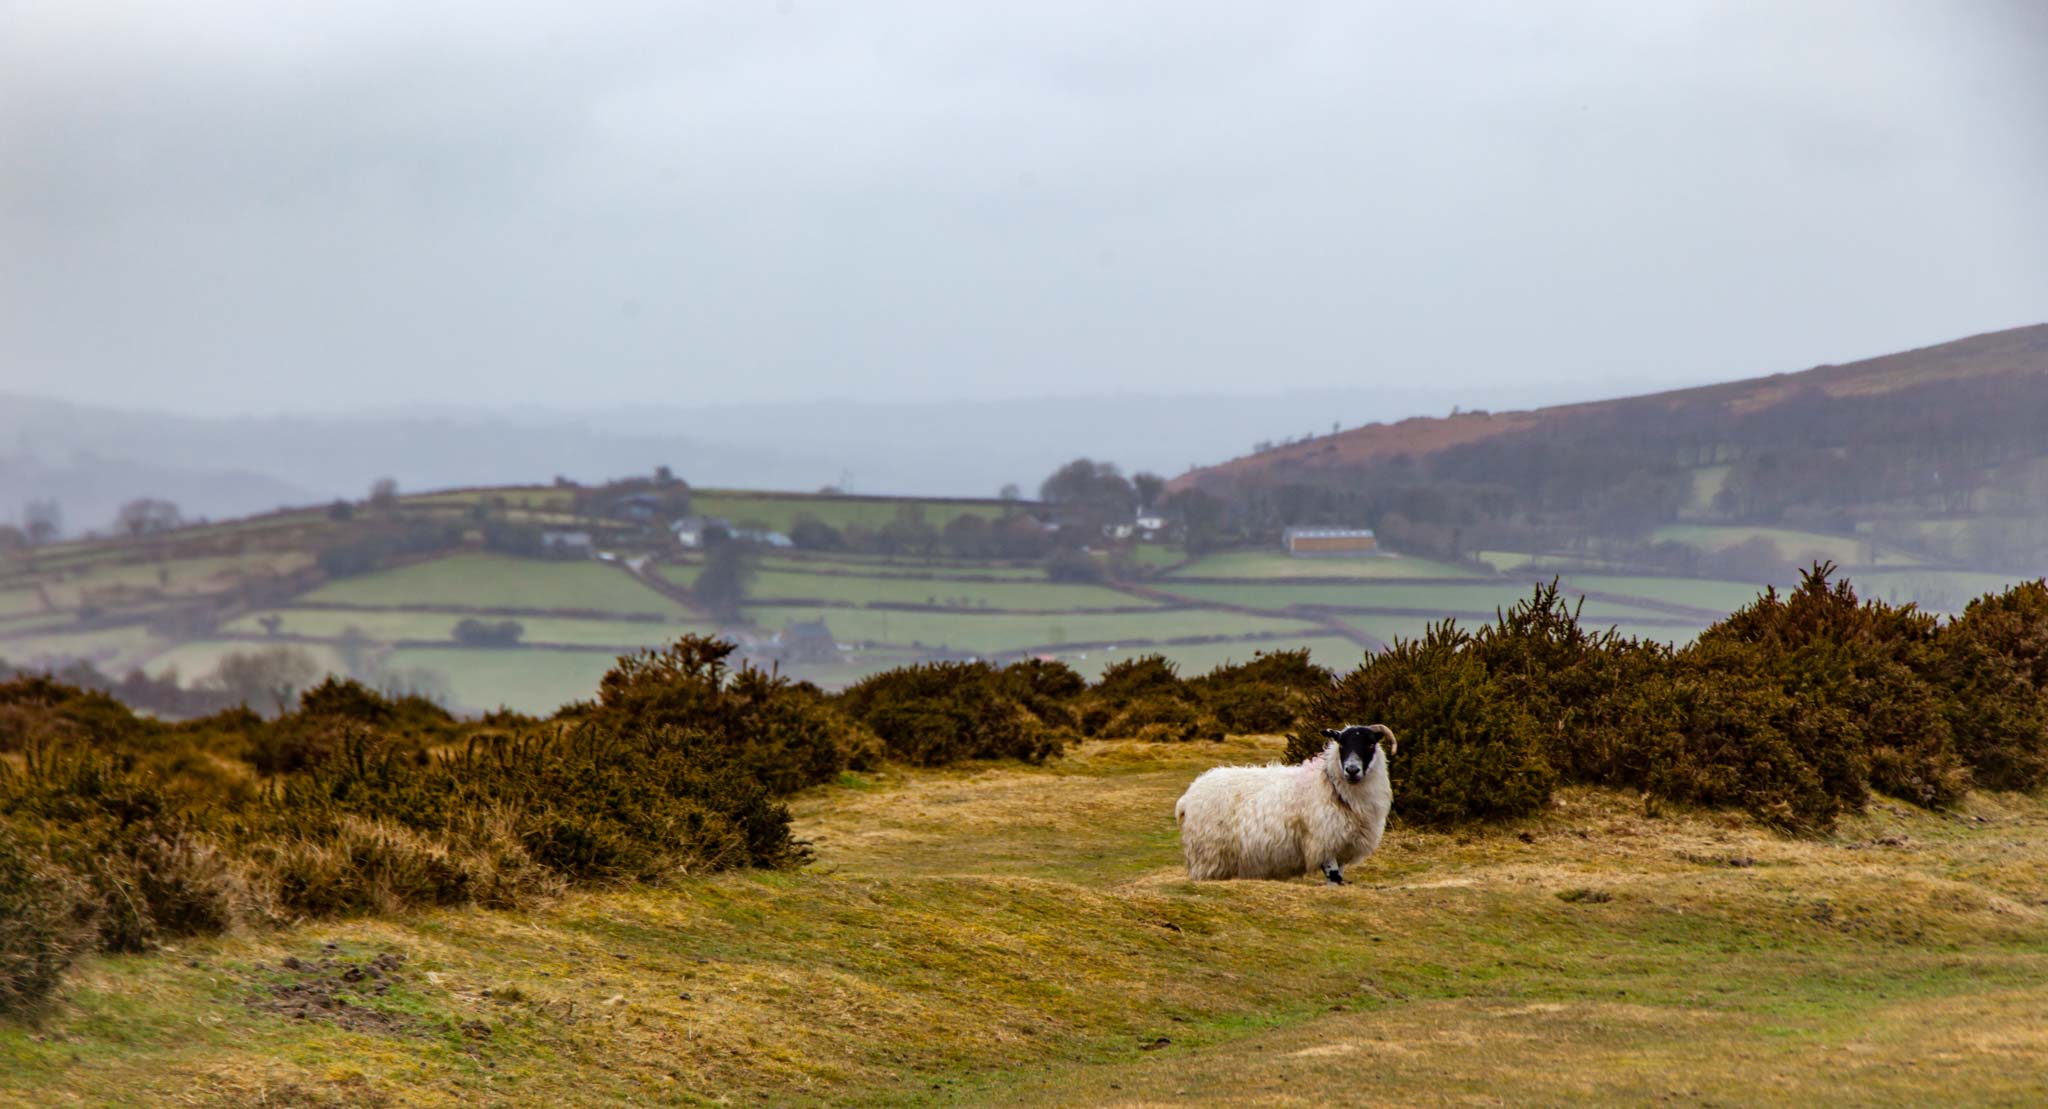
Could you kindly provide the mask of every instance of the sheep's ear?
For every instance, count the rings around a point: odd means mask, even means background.
[[[1321,730],[1321,734],[1328,738],[1335,739],[1340,738],[1340,733],[1333,729],[1325,728]]]

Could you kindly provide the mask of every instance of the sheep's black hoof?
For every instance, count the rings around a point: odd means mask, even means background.
[[[1329,884],[1338,885],[1344,884],[1344,881],[1341,870],[1334,868],[1325,868],[1324,873]]]

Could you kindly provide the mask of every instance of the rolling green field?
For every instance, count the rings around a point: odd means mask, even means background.
[[[448,648],[409,648],[391,652],[386,664],[395,669],[422,669],[441,675],[455,704],[477,711],[504,706],[530,712],[547,712],[565,703],[593,698],[602,676],[615,664],[615,655],[600,651],[554,651],[542,649],[477,649],[452,647]]]
[[[1405,556],[1391,555],[1339,559],[1297,558],[1278,550],[1231,550],[1204,555],[1174,572],[1173,577],[1289,578],[1304,577],[1363,577],[1386,578],[1422,577],[1471,578],[1475,571],[1454,565]]]
[[[271,614],[281,618],[280,632],[285,635],[336,639],[352,628],[372,640],[389,642],[405,640],[453,640],[453,626],[467,617],[454,614],[387,611],[345,611],[310,609],[283,609],[244,617],[224,626],[223,631],[246,636],[265,636],[260,619]],[[477,617],[489,623],[510,618],[523,626],[523,642],[638,648],[668,642],[687,632],[710,634],[717,629],[709,622],[682,620],[638,621],[523,616],[517,617]]]
[[[715,631],[702,606],[676,597],[695,584],[704,555],[671,547],[664,529],[652,528],[634,546],[628,523],[585,520],[628,556],[652,555],[670,596],[614,563],[533,560],[466,549],[320,585],[315,553],[350,534],[351,518],[319,507],[178,530],[148,541],[73,542],[0,559],[0,659],[49,662],[82,657],[115,674],[134,666],[200,680],[228,653],[289,645],[330,669],[341,666],[334,649],[352,627],[368,641],[348,654],[373,673],[432,668],[461,709],[507,704],[539,712],[587,690],[607,652],[658,645],[682,633]],[[741,633],[764,641],[794,620],[822,619],[840,643],[861,645],[831,661],[794,665],[792,674],[834,686],[940,649],[981,653],[1042,649],[1091,674],[1109,659],[1157,649],[1194,673],[1259,650],[1307,645],[1317,657],[1350,666],[1360,651],[1349,635],[1385,643],[1416,635],[1451,613],[1469,625],[1528,596],[1533,582],[1559,576],[1564,590],[1601,593],[1582,610],[1586,623],[1669,642],[1684,642],[1715,616],[1753,600],[1752,584],[1582,570],[1573,558],[1490,551],[1468,566],[1403,556],[1297,560],[1276,549],[1233,549],[1191,559],[1177,546],[1137,543],[1119,556],[1138,569],[1126,586],[1051,582],[1040,564],[780,550],[756,557]],[[838,526],[887,524],[902,504],[920,504],[934,528],[963,512],[991,518],[1017,506],[992,501],[876,500],[698,490],[693,511],[786,529],[804,512]],[[467,520],[487,506],[505,520],[571,522],[577,491],[535,486],[405,496],[396,509],[358,509],[361,520],[380,530],[430,520]],[[1902,563],[1856,573],[1858,586],[1871,595],[1949,613],[2012,578]],[[1712,549],[1764,534],[1792,558],[1811,550],[1852,564],[1868,557],[1863,538],[1773,529],[1678,524],[1657,534]],[[520,648],[463,647],[452,639],[463,609],[485,619],[516,618],[525,630]],[[1289,614],[1297,605],[1342,609],[1311,620]],[[271,614],[282,619],[275,642],[258,621]],[[478,543],[483,532],[465,525],[466,544]],[[202,618],[217,601],[218,623]]]
[[[1280,609],[1298,605],[1321,605],[1373,609],[1405,609],[1444,614],[1489,614],[1531,597],[1534,580],[1526,582],[1507,580],[1495,585],[1451,584],[1439,585],[1389,584],[1276,584],[1226,585],[1165,583],[1160,587],[1176,596],[1264,609]],[[1638,606],[1590,600],[1585,607],[1588,618],[1617,619],[1662,616],[1666,614]]]
[[[953,501],[909,497],[872,500],[828,496],[774,495],[716,490],[695,490],[691,496],[691,511],[698,515],[722,517],[739,526],[758,525],[787,533],[800,515],[810,515],[839,530],[854,525],[876,529],[895,520],[900,506],[909,505],[922,509],[926,523],[940,530],[952,519],[966,514],[994,520],[1015,507],[994,501]]]
[[[950,647],[957,650],[995,652],[1052,644],[1235,635],[1284,630],[1310,637],[1328,634],[1320,626],[1280,617],[1258,617],[1203,610],[1168,610],[1143,614],[1099,614],[1081,613],[1041,615],[982,614],[854,609],[816,609],[775,607],[748,607],[748,618],[767,627],[780,627],[785,621],[823,619],[839,640]]]
[[[1815,556],[1835,561],[1839,565],[1862,565],[1871,563],[1871,541],[1863,537],[1766,527],[1680,524],[1659,527],[1650,534],[1654,541],[1682,543],[1703,550],[1722,550],[1753,538],[1763,537],[1774,542],[1784,557],[1800,561]],[[1919,559],[1879,545],[1876,563],[1882,565],[1916,565]]]
[[[1564,573],[1559,587],[1569,594],[1575,591],[1587,591],[1623,595],[1722,613],[1731,612],[1755,600],[1762,589],[1755,585],[1706,579],[1665,578],[1640,576]],[[1595,607],[1589,602],[1588,612]]]
[[[993,582],[857,577],[831,574],[799,573],[769,570],[755,574],[748,589],[751,596],[762,599],[803,599],[867,604],[876,602],[1047,611],[1140,607],[1154,604],[1143,598],[1103,586],[1050,582],[1041,571],[1035,580]]]
[[[460,554],[342,580],[320,587],[305,596],[310,601],[385,606],[421,603],[475,607],[508,607],[683,615],[679,605],[635,580],[618,568],[592,562],[535,561],[494,554]]]

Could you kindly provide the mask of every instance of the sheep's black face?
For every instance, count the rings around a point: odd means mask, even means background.
[[[1348,782],[1355,783],[1361,781],[1370,765],[1382,734],[1387,730],[1381,725],[1353,725],[1338,729],[1324,729],[1322,734],[1336,741],[1338,748],[1338,764]]]

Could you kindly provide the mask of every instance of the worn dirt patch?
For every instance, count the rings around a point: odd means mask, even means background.
[[[308,961],[289,955],[275,967],[259,965],[258,971],[282,972],[289,976],[285,981],[270,984],[263,994],[250,1000],[250,1008],[297,1020],[320,1020],[348,1030],[398,1035],[416,1032],[424,1022],[414,1015],[386,1010],[366,1003],[387,994],[394,984],[404,981],[399,969],[405,958],[401,953],[385,952],[360,962],[332,956]]]

